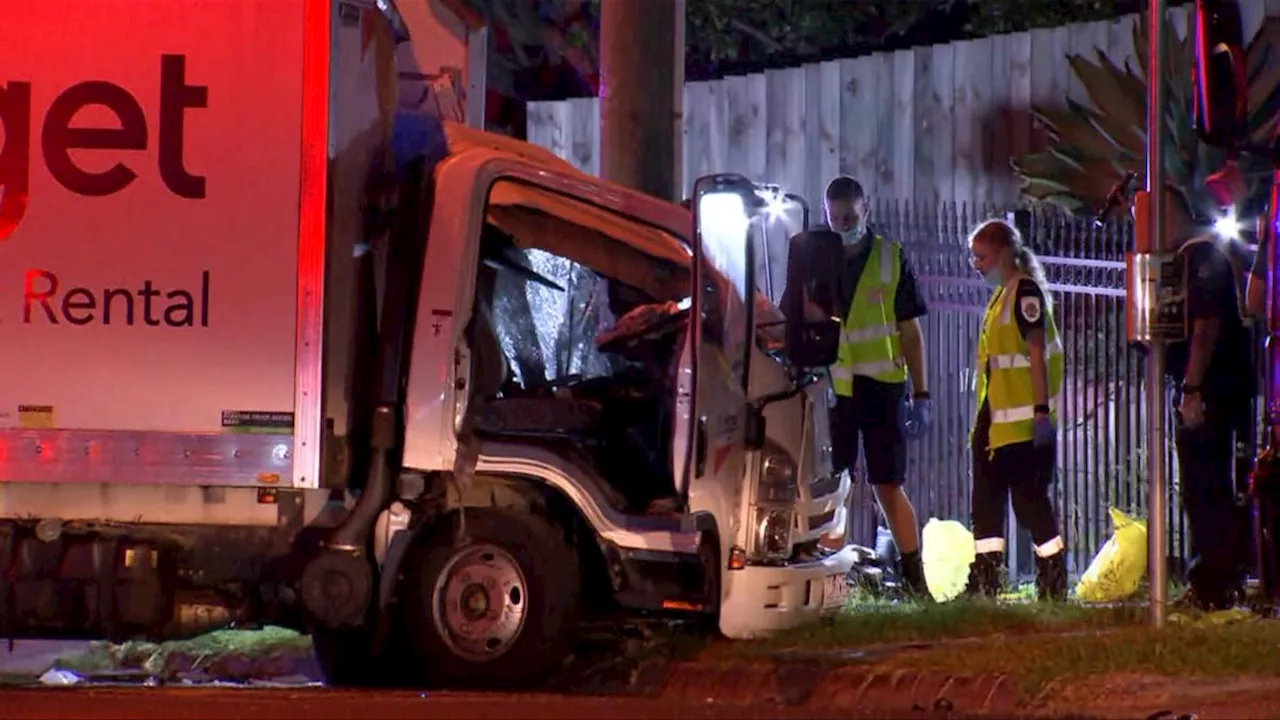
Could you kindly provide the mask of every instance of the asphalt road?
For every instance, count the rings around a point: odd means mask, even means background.
[[[721,720],[756,719],[814,720],[813,708],[761,705],[749,706],[724,704],[684,705],[642,698],[404,692],[332,690],[317,688],[278,690],[194,687],[186,688],[139,687],[135,688],[33,689],[0,689],[0,715],[8,720],[101,718],[246,720],[290,718],[313,720],[337,719],[404,718],[442,720],[449,718],[523,720],[550,718],[570,720],[665,718]],[[824,713],[824,717],[872,717],[863,715],[834,715]]]

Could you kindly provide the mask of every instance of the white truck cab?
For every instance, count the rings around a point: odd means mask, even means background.
[[[408,389],[410,414],[403,464],[421,471],[455,471],[461,456],[459,434],[470,414],[477,443],[474,471],[534,478],[568,497],[588,522],[624,582],[630,573],[715,556],[722,567],[718,599],[651,596],[645,609],[718,608],[720,628],[729,637],[747,637],[797,624],[843,601],[844,576],[853,560],[841,554],[800,566],[789,563],[797,550],[842,522],[848,486],[832,476],[822,445],[827,441],[825,379],[804,380],[753,328],[780,319],[763,297],[746,291],[749,245],[745,214],[735,242],[724,240],[723,216],[711,215],[701,237],[718,239],[720,254],[702,264],[704,298],[691,299],[694,235],[691,215],[675,205],[586,176],[540,149],[456,126],[445,127],[450,155],[435,170],[436,204],[454,211],[432,217],[418,317],[446,318],[437,332],[416,333]],[[585,461],[558,447],[555,427],[518,428],[519,422],[589,421],[598,411],[601,422],[630,424],[622,435],[604,438],[603,459]],[[537,331],[534,340],[545,345],[568,332],[578,342],[539,377],[528,377],[517,345],[522,323]],[[530,253],[552,278],[509,269],[488,255],[486,235],[501,232]],[[750,401],[777,393],[782,396],[764,407],[767,429],[755,448],[746,442]],[[700,300],[704,317],[698,353],[672,354],[689,345],[688,309]],[[654,451],[648,460],[622,450],[630,431]],[[659,377],[635,378],[636,363],[655,368]],[[479,287],[469,268],[478,266],[494,287]],[[564,313],[560,318],[522,316],[548,307]],[[457,392],[441,393],[440,373]],[[696,384],[696,411],[687,395]],[[575,287],[550,287],[563,278]],[[527,296],[512,303],[512,288]],[[543,308],[521,308],[542,298]]]
[[[112,0],[52,0],[29,7],[19,28],[0,30],[0,89],[4,134],[0,238],[0,341],[40,363],[11,356],[0,378],[0,612],[12,636],[175,637],[233,624],[282,623],[310,631],[332,682],[364,681],[372,659],[404,644],[431,683],[501,686],[536,680],[556,670],[582,622],[665,615],[709,620],[734,639],[792,627],[842,607],[853,552],[815,553],[818,537],[841,526],[849,485],[831,477],[826,420],[828,385],[776,346],[778,312],[755,287],[756,188],[737,176],[701,180],[693,211],[580,173],[541,149],[443,118],[440,102],[404,103],[404,74],[395,71],[397,41],[414,42],[389,0],[175,4],[140,0],[126,18]],[[33,106],[44,112],[44,164],[17,163],[25,139]],[[159,158],[160,178],[139,177],[147,152]],[[54,65],[41,42],[77,49]],[[158,142],[150,142],[148,117],[159,117]],[[130,33],[134,21],[166,32]]]

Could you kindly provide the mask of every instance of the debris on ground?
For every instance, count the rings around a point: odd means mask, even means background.
[[[137,641],[114,644],[106,641],[92,643],[86,652],[60,658],[40,681],[45,684],[55,684],[56,677],[69,678],[73,675],[84,680],[134,680],[153,678],[158,682],[210,682],[216,679],[240,682],[316,676],[310,638],[294,631],[276,627],[268,627],[260,630],[220,630],[188,640],[160,643]]]
[[[948,602],[961,596],[967,588],[971,567],[975,559],[974,536],[965,525],[957,521],[932,518],[926,523],[921,536],[922,560],[927,587],[934,600],[940,602]]]
[[[76,673],[68,670],[52,668],[39,677],[40,684],[48,686],[68,686],[81,683],[84,680]]]
[[[1147,527],[1145,521],[1131,517],[1113,506],[1109,510],[1113,528],[1113,534],[1095,556],[1076,586],[1076,595],[1081,601],[1098,603],[1124,601],[1137,593],[1147,568]]]

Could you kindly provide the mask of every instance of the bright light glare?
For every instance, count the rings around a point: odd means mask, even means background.
[[[1242,226],[1237,217],[1234,208],[1228,210],[1226,214],[1216,220],[1213,227],[1214,232],[1219,236],[1225,239],[1234,240],[1240,239]]]
[[[748,213],[744,198],[736,192],[714,192],[702,195],[699,201],[698,220],[702,246],[710,262],[732,285],[741,295],[745,295],[746,255],[752,218]]]
[[[717,192],[703,195],[700,200],[699,219],[703,235],[713,235],[716,241],[724,242],[727,238],[738,243],[742,243],[750,221],[743,198],[735,192]]]
[[[766,202],[765,211],[769,222],[784,217],[787,213],[788,203],[781,193],[775,192],[770,193],[760,193],[764,198]]]

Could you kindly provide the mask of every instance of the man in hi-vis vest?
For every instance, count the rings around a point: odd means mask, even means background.
[[[900,245],[871,231],[868,226],[869,201],[860,183],[843,175],[829,182],[825,195],[825,213],[830,228],[843,242],[843,267],[834,294],[837,316],[843,319],[837,362],[828,368],[837,400],[832,417],[832,460],[836,473],[853,470],[861,443],[866,474],[900,554],[900,578],[909,594],[919,597],[927,596],[919,545],[919,533],[914,509],[904,490],[907,438],[921,436],[930,422],[931,409],[925,374],[924,345],[918,319],[927,312],[913,271]],[[817,319],[825,315],[812,301],[807,301],[805,313]],[[914,390],[907,401],[908,377]]]

